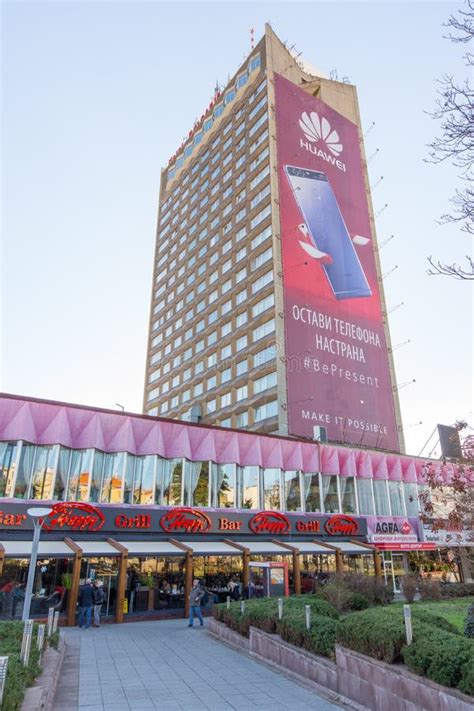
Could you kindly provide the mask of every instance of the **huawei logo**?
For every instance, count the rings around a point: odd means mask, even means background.
[[[328,120],[324,117],[320,119],[319,115],[315,112],[311,112],[309,116],[306,112],[303,112],[299,124],[307,139],[312,142],[316,142],[321,141],[325,143],[327,148],[333,155],[337,157],[342,153],[343,147],[340,141],[338,133],[334,130],[331,130],[331,126]]]

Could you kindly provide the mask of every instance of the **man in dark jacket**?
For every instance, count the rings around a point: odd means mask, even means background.
[[[96,580],[93,591],[94,613],[94,620],[93,627],[100,627],[100,616],[102,605],[105,600],[106,595],[103,589],[103,582],[100,580]]]
[[[200,621],[200,625],[203,626],[203,619],[201,609],[201,602],[205,594],[204,590],[196,578],[193,583],[193,587],[191,591],[189,596],[190,614],[188,626],[193,627],[194,616],[196,615]]]
[[[92,581],[88,578],[83,586],[80,587],[78,596],[79,614],[78,623],[80,628],[89,629],[91,622],[91,613],[92,611],[94,590],[92,585]],[[85,617],[85,625],[83,624]]]

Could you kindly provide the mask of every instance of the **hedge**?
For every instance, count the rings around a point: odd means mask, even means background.
[[[25,667],[20,660],[20,655],[23,632],[23,624],[18,621],[1,621],[0,626],[0,656],[8,656],[9,658],[1,711],[18,711],[21,707],[26,687],[32,685],[40,671],[39,662],[39,653],[36,645],[37,625],[35,625],[30,649],[29,664]]]
[[[447,583],[441,586],[441,594],[442,598],[465,597],[474,595],[474,583]]]
[[[459,635],[419,622],[414,625],[413,643],[403,648],[403,660],[410,670],[417,674],[426,676],[437,683],[450,687],[455,687],[468,694],[474,695],[474,642]]]

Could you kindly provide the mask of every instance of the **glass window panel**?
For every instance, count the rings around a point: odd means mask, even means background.
[[[92,502],[98,502],[100,494],[102,482],[105,453],[95,450],[92,468],[92,473],[90,489],[90,496],[89,500]]]
[[[179,505],[182,503],[182,458],[170,459],[163,459],[159,458],[158,463],[158,473],[156,481],[156,502],[159,504],[162,500],[162,504],[166,506]]]
[[[242,508],[249,509],[254,509],[259,507],[259,466],[247,466],[241,468],[240,472],[242,484]]]
[[[71,452],[68,448],[60,447],[55,483],[53,498],[56,500],[63,500],[66,492],[70,458]]]
[[[70,468],[70,473],[68,483],[67,500],[72,501],[88,501],[89,482],[91,474],[91,469],[93,449],[87,450],[72,450]]]
[[[337,487],[337,475],[328,476],[324,474],[321,478],[322,494],[323,505],[325,513],[337,513],[339,510],[339,505]]]
[[[263,508],[268,509],[280,509],[280,469],[275,468],[263,469],[263,502],[264,504]]]
[[[218,464],[212,463],[212,498],[213,506],[219,508],[236,507],[236,468],[234,464]]]
[[[319,481],[319,473],[303,473],[303,488],[305,512],[320,512],[321,510],[320,492]]]
[[[53,491],[55,467],[56,451],[50,446],[37,446],[36,451],[34,464],[31,481],[31,488],[29,497],[33,499],[52,499]]]
[[[35,445],[27,444],[23,444],[21,451],[20,459],[15,488],[14,496],[18,498],[26,498],[32,473],[35,451]]]
[[[340,488],[342,511],[343,513],[354,514],[357,512],[356,503],[355,486],[353,477],[340,477]]]
[[[190,462],[185,460],[184,496],[185,505],[192,506],[200,506],[205,507],[209,506],[209,462]]]
[[[119,453],[113,453],[105,455],[101,492],[100,497],[101,502],[122,503],[122,489],[126,464],[126,453],[121,452]]]
[[[404,487],[407,516],[412,517],[418,517],[419,511],[419,505],[417,491],[417,487],[415,483],[405,483]]]
[[[389,481],[388,483],[390,500],[392,513],[393,516],[404,516],[403,495],[401,482],[397,481]]]
[[[375,508],[372,490],[372,484],[371,479],[357,479],[357,487],[359,506],[359,513],[363,515],[375,515]]]
[[[285,501],[284,509],[287,511],[301,511],[301,501],[300,478],[299,471],[284,471],[284,491]]]
[[[9,497],[13,496],[13,490],[12,490],[15,471],[15,467],[18,443],[0,442],[0,497]]]
[[[135,469],[133,493],[133,504],[154,504],[155,472],[156,456],[150,455],[141,457],[135,457]]]
[[[390,515],[390,511],[387,492],[386,481],[384,480],[373,480],[376,514],[379,515]]]
[[[124,483],[123,498],[123,502],[128,504],[133,503],[132,499],[132,495],[134,476],[134,471],[135,461],[137,458],[129,453],[126,454],[125,473]]]

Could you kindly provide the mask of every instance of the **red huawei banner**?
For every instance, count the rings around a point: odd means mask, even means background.
[[[396,450],[399,446],[381,304],[374,254],[374,246],[363,173],[357,126],[320,100],[305,92],[280,76],[275,75],[276,111],[284,295],[289,431],[292,435],[312,436],[314,426],[325,426],[329,439]]]

